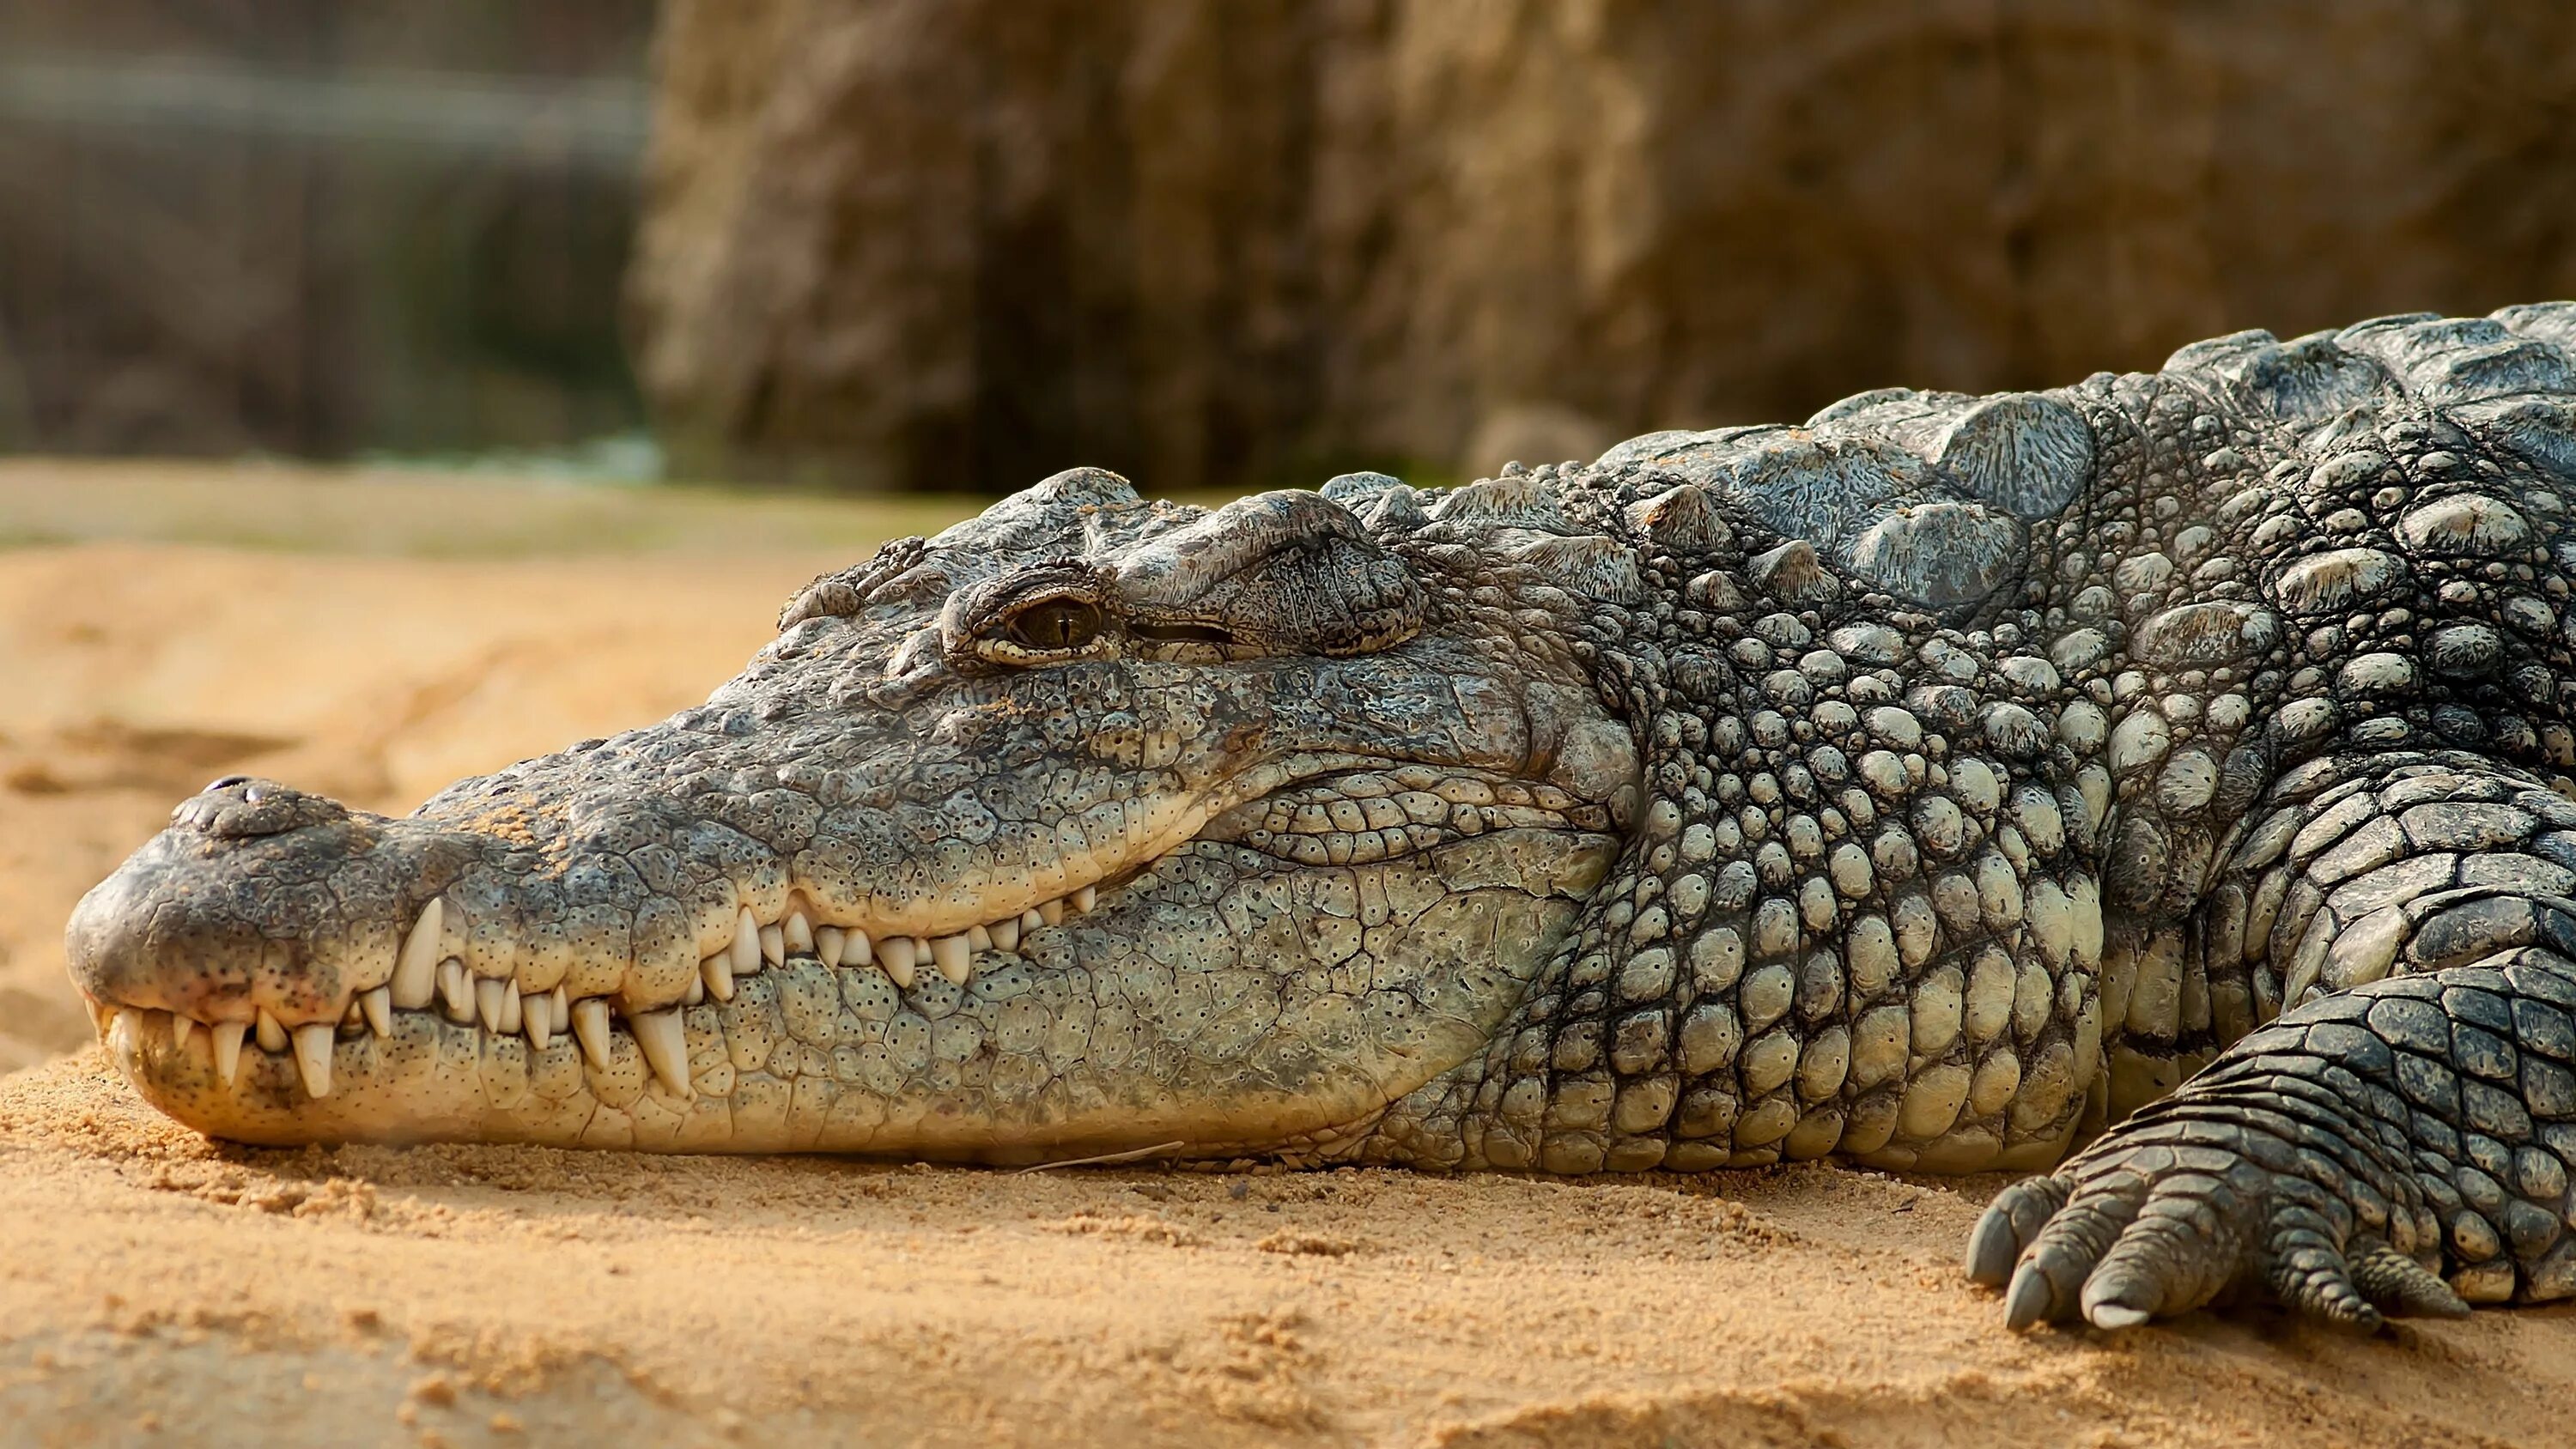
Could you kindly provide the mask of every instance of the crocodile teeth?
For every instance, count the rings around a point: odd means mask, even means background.
[[[367,1024],[377,1037],[390,1036],[392,1028],[391,1015],[393,1007],[389,986],[380,986],[359,994],[358,1002]]]
[[[707,999],[707,989],[703,975],[689,979],[680,1004],[684,1006],[696,1006],[701,1004]]]
[[[479,978],[472,984],[476,1013],[485,1031],[500,1031],[505,999],[504,983],[488,978]]]
[[[502,1001],[497,1029],[504,1035],[514,1035],[520,1032],[524,1024],[523,999],[519,986],[514,979],[507,983]]]
[[[1054,926],[1062,923],[1065,913],[1065,905],[1061,899],[1045,902],[1036,909],[1044,925]]]
[[[246,1024],[238,1021],[220,1021],[210,1025],[213,1061],[217,1077],[227,1087],[233,1084],[237,1076]]]
[[[257,1014],[255,1032],[257,1041],[262,1050],[270,1052],[282,1052],[288,1047],[288,1036],[282,1024],[265,1008],[260,1008]]]
[[[109,1050],[129,1072],[139,1071],[141,1039],[143,1028],[140,1011],[122,1010],[114,1013],[109,1020],[106,1037]]]
[[[171,1029],[173,1051],[184,1050],[192,1032],[197,1023],[186,1014],[172,1012]]]
[[[546,1050],[552,1038],[552,998],[549,993],[523,996],[521,1003],[524,1030],[532,1050],[540,1052]]]
[[[975,950],[991,949],[995,943],[987,926],[979,924],[968,927],[964,935],[969,947]]]
[[[559,1033],[567,1029],[570,1017],[570,1000],[567,988],[560,984],[550,993],[549,1021],[552,1030]]]
[[[770,965],[782,965],[785,958],[785,940],[783,928],[776,925],[761,927],[757,937],[761,956]]]
[[[786,950],[790,953],[804,953],[814,951],[816,946],[815,932],[807,915],[801,909],[791,912],[785,919],[782,929]]]
[[[611,1064],[611,1026],[609,1009],[605,1001],[598,998],[585,998],[572,1003],[570,1017],[572,1030],[590,1064],[597,1069],[606,1070]]]
[[[1021,924],[1017,917],[994,923],[987,929],[992,945],[1004,951],[1015,951],[1020,938]]]
[[[915,960],[916,942],[911,937],[895,936],[876,943],[875,960],[899,988],[909,989],[915,982]]]
[[[863,966],[871,964],[875,957],[875,952],[870,936],[863,930],[851,928],[844,933],[841,964],[849,966]]]
[[[837,967],[842,964],[845,939],[843,931],[838,927],[824,926],[814,930],[814,950],[819,959],[828,967]]]
[[[1069,903],[1072,910],[1078,913],[1089,913],[1095,908],[1097,896],[1096,886],[1087,885],[1076,890],[1069,898]]]
[[[965,935],[953,935],[933,939],[929,944],[933,962],[941,975],[955,985],[964,986],[971,976],[971,948]]]
[[[751,974],[759,969],[761,953],[760,930],[748,907],[738,913],[735,935],[730,948],[732,972],[737,975]]]
[[[443,927],[443,899],[432,897],[402,942],[397,965],[390,982],[392,1005],[406,1009],[427,1008],[437,987],[440,937]]]
[[[447,1017],[458,1025],[473,1021],[475,1013],[475,990],[460,959],[451,957],[439,962],[439,991],[445,1004]]]
[[[331,1079],[334,1030],[330,1023],[309,1023],[296,1028],[293,1033],[294,1052],[304,1084],[311,1098],[328,1097],[332,1084]]]
[[[719,953],[703,958],[701,965],[701,974],[705,990],[720,1001],[730,1001],[734,993],[734,983],[730,953]]]
[[[1024,911],[1018,919],[1019,928],[1024,933],[1042,928],[1050,923],[1037,908],[1032,908]]]
[[[640,1049],[653,1073],[675,1095],[688,1096],[691,1089],[686,1053],[685,1033],[678,1011],[666,1010],[632,1015],[630,1022]]]

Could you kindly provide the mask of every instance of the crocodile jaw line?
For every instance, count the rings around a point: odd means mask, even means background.
[[[814,1147],[1024,1161],[1132,1144],[1124,1126],[1095,1110],[1077,1120],[931,1112],[860,1135],[736,1123],[728,1102],[768,1061],[743,1062],[738,1042],[774,1036],[784,997],[818,987],[879,1015],[955,1017],[982,995],[1023,992],[1089,918],[1137,939],[1158,929],[1153,901],[1138,902],[1134,924],[1111,923],[1128,898],[1181,856],[1232,853],[1246,888],[1299,873],[1292,857],[1324,837],[1270,837],[1260,822],[1294,813],[1288,797],[1334,790],[1306,784],[1371,762],[1340,756],[1303,756],[1244,771],[1206,799],[1166,811],[1170,825],[1141,851],[1055,898],[1006,901],[987,918],[938,935],[829,915],[793,886],[768,918],[747,904],[682,988],[638,1002],[621,990],[579,995],[522,962],[510,977],[479,976],[466,962],[474,927],[465,905],[433,895],[402,934],[379,978],[356,978],[339,1003],[301,1016],[286,1004],[239,1003],[207,1020],[158,1002],[92,1001],[100,1032],[118,1066],[157,1106],[219,1135],[250,1141],[492,1139],[750,1152]],[[1361,867],[1435,895],[1438,870],[1428,854],[1462,842],[1452,825],[1423,823],[1433,809],[1490,818],[1497,828],[1534,837],[1522,849],[1577,860],[1571,880],[1590,880],[1610,841],[1577,828],[1600,815],[1561,791],[1412,765],[1368,780],[1365,818],[1386,819],[1410,798],[1414,814]],[[1323,1132],[1382,1107],[1384,1087],[1335,1083],[1327,1092],[1295,1091],[1296,1103],[1194,1110],[1188,1093],[1163,1093],[1155,1133],[1260,1151],[1282,1130]],[[1555,901],[1529,922],[1560,923],[1573,905]],[[547,1089],[564,1102],[558,1111],[513,1110],[544,1103]],[[1266,841],[1276,854],[1260,855],[1243,841]],[[1461,1035],[1443,1056],[1473,1045]]]

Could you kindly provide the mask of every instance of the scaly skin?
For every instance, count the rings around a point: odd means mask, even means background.
[[[2283,344],[2254,332],[2185,348],[2160,372],[1982,399],[1894,390],[1847,399],[1800,426],[1649,435],[1604,456],[1428,493],[1375,474],[1205,510],[1142,501],[1113,475],[1078,469],[804,591],[747,673],[672,720],[454,786],[405,819],[375,818],[267,781],[218,781],[80,906],[69,929],[72,968],[122,1069],[151,1101],[205,1131],[251,1141],[485,1139],[682,1150],[827,1150],[1014,1163],[1102,1154],[1598,1172],[1836,1157],[1919,1170],[2054,1169],[1999,1196],[1968,1251],[2016,1324],[2084,1317],[2105,1327],[2263,1294],[2336,1323],[2576,1295],[2576,788],[2566,689],[2576,463],[2576,306],[2552,303],[2469,322],[2393,318]]]

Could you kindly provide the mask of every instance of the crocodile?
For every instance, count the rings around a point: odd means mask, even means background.
[[[804,588],[746,672],[671,719],[458,783],[396,819],[255,777],[216,780],[76,908],[67,954],[114,1063],[148,1102],[205,1133],[249,1143],[485,1141],[682,1152],[822,1152],[1003,1164],[1109,1159],[1545,1172],[1684,1172],[1821,1158],[1923,1173],[2012,1172],[1964,1252],[2009,1322],[2128,1326],[2210,1305],[2267,1302],[2342,1328],[2576,1293],[2576,741],[2569,702],[2576,533],[2576,303],[2393,317],[2287,340],[2254,330],[2184,347],[2156,371],[1986,397],[1887,388],[1836,402],[1802,424],[1650,433],[1601,455],[1432,489],[1367,472],[1206,508],[1144,497],[1112,472],[1076,468]]]

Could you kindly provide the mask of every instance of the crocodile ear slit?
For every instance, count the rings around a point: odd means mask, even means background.
[[[1101,575],[1116,592],[1119,615],[1133,647],[1162,658],[1207,660],[1286,655],[1348,656],[1390,647],[1418,633],[1425,604],[1420,584],[1406,563],[1392,554],[1336,497],[1284,490],[1235,500],[1180,529],[1143,541],[1102,566]],[[1388,508],[1418,511],[1411,488],[1383,475],[1346,475],[1329,485],[1333,494],[1372,510],[1372,520],[1384,524]]]

